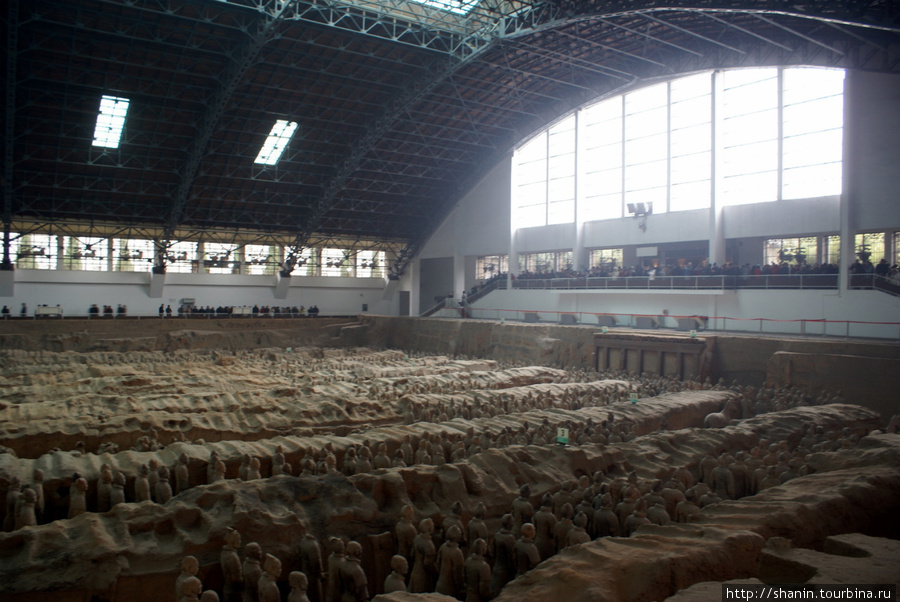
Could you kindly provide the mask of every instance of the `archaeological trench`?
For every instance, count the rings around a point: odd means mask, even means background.
[[[306,569],[309,600],[414,600],[469,599],[577,601],[720,600],[722,583],[900,583],[900,438],[896,425],[899,346],[862,341],[651,332],[571,326],[365,316],[349,320],[12,320],[0,323],[0,599],[7,601],[175,601],[185,556],[197,558],[193,572],[208,600],[289,599],[296,572]],[[529,530],[535,524],[537,560],[503,546]],[[268,569],[278,591],[252,588],[257,575]],[[391,574],[394,555],[406,556],[407,574]],[[236,580],[228,555],[240,561],[248,585]],[[323,566],[319,574],[307,551],[318,544]],[[398,582],[421,593],[383,592]],[[182,589],[190,601],[201,589]],[[333,546],[348,553],[329,558]]]

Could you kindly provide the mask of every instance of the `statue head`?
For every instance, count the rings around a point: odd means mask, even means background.
[[[282,566],[280,560],[270,554],[266,554],[263,569],[265,573],[272,577],[273,580],[277,579],[281,574]]]
[[[360,559],[362,555],[362,548],[361,544],[355,541],[351,541],[347,543],[345,550],[345,555],[353,559]]]
[[[433,533],[434,529],[434,524],[431,518],[425,518],[420,521],[419,526],[419,532],[429,535]]]
[[[487,548],[487,544],[484,539],[478,537],[472,545],[472,553],[478,555],[485,555]]]
[[[195,576],[190,576],[182,582],[182,594],[186,597],[197,597],[201,594],[202,585],[201,581]]]
[[[247,558],[253,560],[259,561],[262,557],[262,552],[261,547],[258,543],[254,542],[249,542],[245,547],[245,553]]]
[[[406,575],[408,571],[408,563],[407,559],[403,556],[399,555],[394,555],[391,560],[390,567],[392,570],[402,575]]]
[[[199,570],[199,562],[197,558],[191,555],[183,557],[181,565],[182,570],[190,575],[196,575]]]
[[[523,537],[531,539],[534,538],[536,530],[532,523],[524,523],[521,528],[521,532]]]
[[[226,534],[225,539],[226,546],[236,549],[240,547],[241,541],[241,536],[239,532],[229,527]]]
[[[290,587],[294,589],[298,589],[302,591],[306,591],[308,587],[308,579],[304,572],[297,571],[292,571],[289,575],[289,583]]]

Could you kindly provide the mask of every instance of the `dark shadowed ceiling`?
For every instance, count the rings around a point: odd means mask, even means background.
[[[900,2],[790,1],[481,1],[463,15],[403,0],[9,0],[5,12],[3,214],[4,230],[16,232],[81,225],[147,229],[163,242],[185,233],[241,229],[281,235],[295,250],[322,239],[394,241],[408,260],[467,190],[524,137],[588,100],[627,89],[651,78],[719,67],[804,64],[900,72]],[[100,96],[108,93],[131,100],[120,148],[100,149],[91,145]],[[254,159],[276,118],[299,122],[299,128],[277,166],[254,165]]]

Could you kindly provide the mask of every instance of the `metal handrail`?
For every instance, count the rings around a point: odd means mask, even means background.
[[[673,276],[587,277],[561,278],[520,278],[513,281],[513,288],[523,290],[696,290],[771,289],[837,289],[839,276],[835,274],[764,274],[760,275],[707,275]]]
[[[853,289],[872,290],[877,290],[885,292],[894,296],[900,296],[900,283],[896,280],[875,274],[850,274],[849,288]]]

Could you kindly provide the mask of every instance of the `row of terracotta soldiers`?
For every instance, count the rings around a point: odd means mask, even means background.
[[[254,542],[246,545],[246,557],[242,565],[236,551],[240,545],[240,536],[235,531],[231,531],[226,539],[226,543],[221,556],[222,568],[226,575],[225,589],[223,596],[225,600],[239,600],[249,602],[281,602],[281,595],[277,584],[282,568],[280,560],[274,556],[267,554],[263,557],[260,546]],[[180,602],[219,602],[220,598],[217,592],[213,590],[202,591],[202,583],[197,576],[199,569],[199,561],[193,556],[186,556],[182,561],[182,569],[175,583],[176,600]],[[289,583],[292,589],[287,602],[309,602],[306,592],[308,583],[306,575],[296,570],[289,575]],[[240,586],[227,580],[236,566],[239,572]]]

